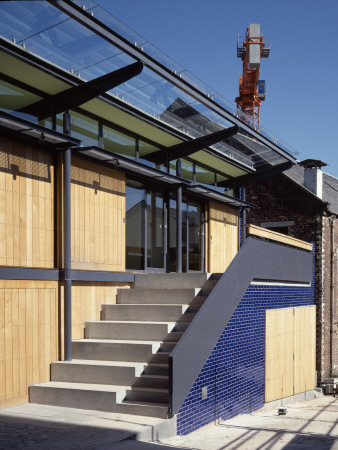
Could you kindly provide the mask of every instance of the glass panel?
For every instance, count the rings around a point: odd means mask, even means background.
[[[155,146],[141,140],[139,140],[139,161],[145,164],[155,168],[156,167],[156,163],[154,163],[146,159],[146,156],[158,151],[159,151],[159,148]]]
[[[164,268],[164,202],[163,195],[154,191],[150,191],[147,195],[147,267],[152,268]]]
[[[233,190],[227,187],[226,189],[224,183],[226,181],[228,181],[228,178],[220,174],[216,174],[216,187],[213,188],[219,192],[224,193],[226,193],[225,194],[233,196]]]
[[[1,80],[0,81],[0,108],[5,110],[8,112],[12,112],[31,104],[35,103],[42,98],[28,91]]]
[[[176,160],[174,160],[169,162],[169,173],[172,175],[176,175]]]
[[[188,225],[187,207],[187,203],[184,201],[182,201],[182,269],[185,273],[188,269],[187,263],[188,263],[187,251],[188,233],[188,228],[187,223]]]
[[[93,145],[98,146],[98,123],[97,121],[82,115],[76,112],[71,111],[71,136],[81,140],[82,141],[82,145],[87,146]]]
[[[202,184],[207,185],[213,188],[214,186],[215,180],[215,176],[214,172],[211,171],[203,168],[197,165],[196,166],[196,181],[198,184]]]
[[[103,141],[104,149],[124,156],[134,160],[136,159],[136,144],[135,139],[128,136],[124,134],[110,128],[106,126],[103,126]]]
[[[126,187],[126,269],[143,270],[144,268],[144,255],[145,249],[144,243],[145,219],[144,215],[145,211],[145,192],[144,185],[135,181],[127,180]]]
[[[192,181],[193,181],[194,174],[193,163],[189,161],[182,159],[181,160],[181,174],[182,178]]]
[[[169,236],[168,240],[169,244],[169,268],[170,272],[176,272],[176,253],[177,255],[176,248],[176,235],[177,231],[176,228],[177,222],[176,217],[176,199],[170,197],[169,206]]]
[[[187,218],[188,237],[189,247],[188,246],[189,254],[189,259],[188,270],[197,271],[201,271],[201,205],[197,204],[188,203]]]

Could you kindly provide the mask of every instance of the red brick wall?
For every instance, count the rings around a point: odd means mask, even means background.
[[[306,192],[294,182],[284,175],[280,175],[246,187],[246,199],[257,206],[248,212],[247,222],[256,225],[266,222],[294,221],[294,226],[289,227],[289,235],[307,241],[315,242],[316,252],[315,294],[317,310],[317,362],[318,382],[331,374],[330,336],[331,322],[330,288],[331,284],[330,266],[331,256],[331,246],[329,218],[324,216],[322,203]],[[335,266],[334,271],[335,279],[334,308],[333,357],[332,368],[338,372],[338,302],[337,298],[338,288],[338,218],[335,223]]]

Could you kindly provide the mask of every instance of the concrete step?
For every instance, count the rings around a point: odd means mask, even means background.
[[[161,350],[165,344],[168,349],[168,343],[164,344],[156,341],[131,341],[123,340],[81,339],[72,342],[73,359],[110,361],[141,362],[147,363],[146,362],[152,361],[157,352],[161,351]],[[157,363],[161,361],[153,361]]]
[[[118,403],[116,406],[118,413],[125,414],[137,415],[150,417],[154,417],[166,419],[168,418],[168,409],[169,405],[161,403],[150,402],[128,401],[124,400],[122,403]]]
[[[168,365],[169,361],[168,362],[169,358],[170,352],[168,352],[160,351],[153,355],[151,359],[148,362],[149,365],[158,364],[163,364]]]
[[[169,401],[169,394],[168,389],[164,389],[152,387],[138,387],[134,386],[126,390],[126,395],[125,400],[130,401],[151,402],[162,403],[165,405],[167,405]]]
[[[71,361],[62,361],[51,363],[51,380],[54,381],[99,384],[106,384],[130,386],[137,382],[137,381],[144,371],[147,365],[144,363],[140,363],[119,361],[78,360],[74,359]],[[163,376],[163,373],[158,374],[154,373],[153,375],[149,374],[149,376]]]
[[[134,284],[135,288],[143,288],[150,289],[148,288],[161,289],[183,289],[201,287],[205,282],[208,278],[208,274],[204,273],[187,273],[183,274],[171,273],[169,274],[135,274],[135,280]]]
[[[169,380],[168,372],[166,375],[143,374],[132,384],[132,388],[136,387],[140,387],[159,388],[168,390]]]
[[[125,321],[133,321],[137,318],[138,321],[146,321],[175,322],[181,319],[184,314],[187,313],[195,312],[198,306],[180,305],[170,304],[172,305],[154,305],[140,304],[136,305],[108,304],[104,304],[102,307],[102,320]]]
[[[199,293],[200,289],[198,288],[183,289],[139,288],[133,289],[118,289],[116,303],[121,304],[189,304]]]
[[[85,338],[94,339],[145,340],[161,340],[178,341],[182,336],[184,332],[175,330],[175,322],[151,322],[129,321],[87,321],[85,324]]]
[[[169,367],[168,364],[154,363],[150,363],[146,365],[144,369],[144,374],[153,375],[163,375],[168,376],[169,371]]]
[[[116,412],[116,402],[122,402],[126,395],[126,386],[107,385],[97,384],[74,383],[60,382],[48,382],[30,386],[29,391],[30,402],[34,403],[83,409]]]

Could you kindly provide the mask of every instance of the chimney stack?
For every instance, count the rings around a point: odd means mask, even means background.
[[[299,163],[299,165],[304,167],[304,187],[305,187],[316,195],[321,199],[323,195],[323,173],[321,167],[328,165],[320,160],[308,159]]]

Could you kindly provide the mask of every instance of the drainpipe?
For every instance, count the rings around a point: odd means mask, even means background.
[[[334,343],[333,341],[334,337],[334,292],[335,288],[334,277],[334,226],[335,216],[329,217],[330,229],[330,288],[330,319],[331,317],[330,324],[330,360],[331,374],[333,377],[334,367],[333,368],[334,361],[334,351],[333,347]]]
[[[71,314],[72,298],[72,294],[71,290],[72,286],[71,273],[71,150],[69,146],[64,152],[64,271],[65,275],[64,284],[64,358],[67,362],[72,360],[72,318]],[[70,115],[68,111],[64,115],[64,133],[70,136]]]

